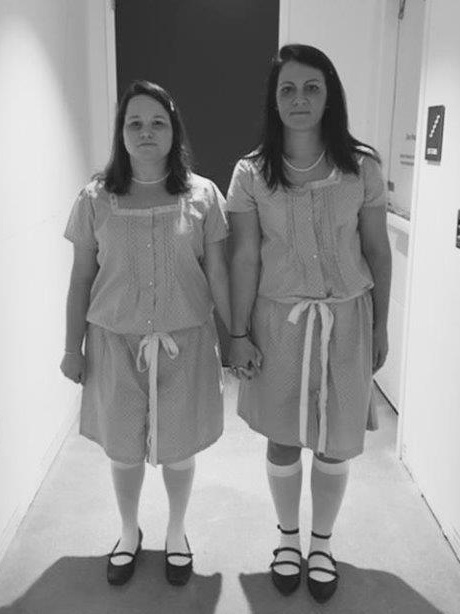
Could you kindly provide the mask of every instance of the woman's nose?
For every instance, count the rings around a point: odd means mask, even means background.
[[[141,138],[146,139],[148,139],[152,137],[152,130],[148,127],[144,127],[141,131]]]
[[[297,94],[294,99],[292,103],[296,106],[303,106],[307,104],[307,102],[306,97],[302,94]]]

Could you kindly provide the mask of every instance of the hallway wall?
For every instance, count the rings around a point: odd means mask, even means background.
[[[460,40],[457,33],[460,20],[460,5],[457,0],[427,0],[427,21],[422,72],[416,159],[409,254],[409,290],[405,329],[406,369],[403,373],[401,393],[404,411],[402,430],[403,458],[452,545],[460,557],[460,448],[459,444],[460,430],[460,250],[455,247],[457,213],[460,208],[458,173],[460,166]],[[423,158],[428,106],[446,105],[442,159],[440,163],[428,162]]]
[[[0,102],[0,158],[1,162],[0,189],[2,196],[0,235],[0,277],[2,281],[2,303],[0,315],[0,336],[3,346],[0,380],[1,399],[0,408],[0,558],[4,552],[76,415],[78,388],[60,375],[59,368],[64,346],[65,300],[71,265],[72,248],[61,236],[70,208],[79,190],[106,159],[109,147],[108,90],[110,86],[105,39],[106,4],[104,0],[77,2],[70,0],[7,0],[0,3],[0,81],[3,87]]]

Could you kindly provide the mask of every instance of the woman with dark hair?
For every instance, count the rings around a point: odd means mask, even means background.
[[[241,379],[237,409],[252,429],[268,437],[267,474],[281,533],[271,566],[273,583],[285,595],[299,587],[300,575],[299,506],[302,476],[301,447],[309,447],[314,453],[311,472],[312,522],[307,578],[310,593],[319,602],[327,601],[337,589],[338,575],[330,547],[331,534],[346,487],[350,459],[362,453],[366,426],[371,426],[371,375],[382,366],[387,354],[387,318],[391,270],[391,259],[386,227],[386,197],[378,156],[373,148],[355,139],[349,132],[345,98],[340,80],[330,60],[318,48],[302,45],[286,45],[272,62],[267,91],[264,128],[260,147],[236,164],[227,199],[232,230],[233,254],[231,268],[232,338],[229,357],[234,373]]]
[[[160,86],[144,81],[135,81],[125,92],[117,113],[111,159],[104,173],[83,189],[72,210],[64,236],[74,243],[74,260],[67,303],[66,351],[60,367],[66,377],[83,385],[80,432],[101,445],[110,459],[113,481],[121,519],[121,536],[108,559],[107,578],[110,584],[124,584],[132,576],[143,539],[138,523],[138,505],[146,461],[153,465],[162,464],[170,511],[165,548],[166,577],[171,584],[186,584],[192,571],[192,556],[183,525],[193,479],[196,453],[217,441],[223,428],[222,378],[218,340],[212,313],[214,304],[227,328],[230,323],[228,285],[224,249],[227,226],[223,211],[224,199],[214,183],[191,172],[183,127],[177,107],[169,94]]]

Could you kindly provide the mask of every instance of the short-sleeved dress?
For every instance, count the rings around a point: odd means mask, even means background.
[[[128,463],[138,463],[146,460],[154,465],[182,460],[207,447],[219,438],[223,429],[223,386],[219,345],[213,317],[213,305],[210,290],[202,266],[205,243],[223,240],[227,234],[223,197],[212,181],[192,174],[190,191],[179,196],[174,204],[135,207],[136,202],[148,202],[150,187],[133,184],[128,195],[120,196],[106,192],[102,181],[93,181],[80,194],[73,207],[64,236],[76,244],[96,251],[99,269],[91,289],[85,350],[87,371],[82,397],[80,433],[102,445],[110,459]]]
[[[372,374],[372,336],[373,310],[371,294],[373,279],[361,249],[358,225],[360,211],[366,207],[386,207],[386,195],[379,164],[365,154],[359,161],[359,176],[334,168],[326,179],[307,183],[300,188],[269,190],[255,161],[247,158],[239,161],[235,167],[227,197],[227,211],[232,212],[257,212],[261,230],[261,268],[257,295],[251,318],[251,335],[264,356],[261,373],[251,380],[240,382],[238,412],[254,430],[281,444],[309,447],[320,455],[340,459],[350,458],[362,453],[366,428],[375,428],[375,416],[371,398]]]

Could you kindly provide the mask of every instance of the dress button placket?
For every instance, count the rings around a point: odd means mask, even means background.
[[[146,267],[145,269],[147,278],[146,280],[148,287],[149,291],[152,292],[154,288],[154,277],[153,275],[154,265],[153,232],[153,213],[152,213],[148,230],[150,236],[147,243],[146,242],[148,252],[146,255]],[[154,312],[153,304],[154,304],[153,298],[150,294],[150,297],[148,307],[148,311],[151,316],[148,320],[149,332],[153,332],[153,328]]]
[[[310,189],[305,191],[301,198],[297,198],[297,215],[296,226],[299,248],[307,276],[306,281],[309,291],[313,294],[320,295],[322,290],[322,280],[321,267],[318,256],[318,248],[314,226],[313,209],[313,191]]]

